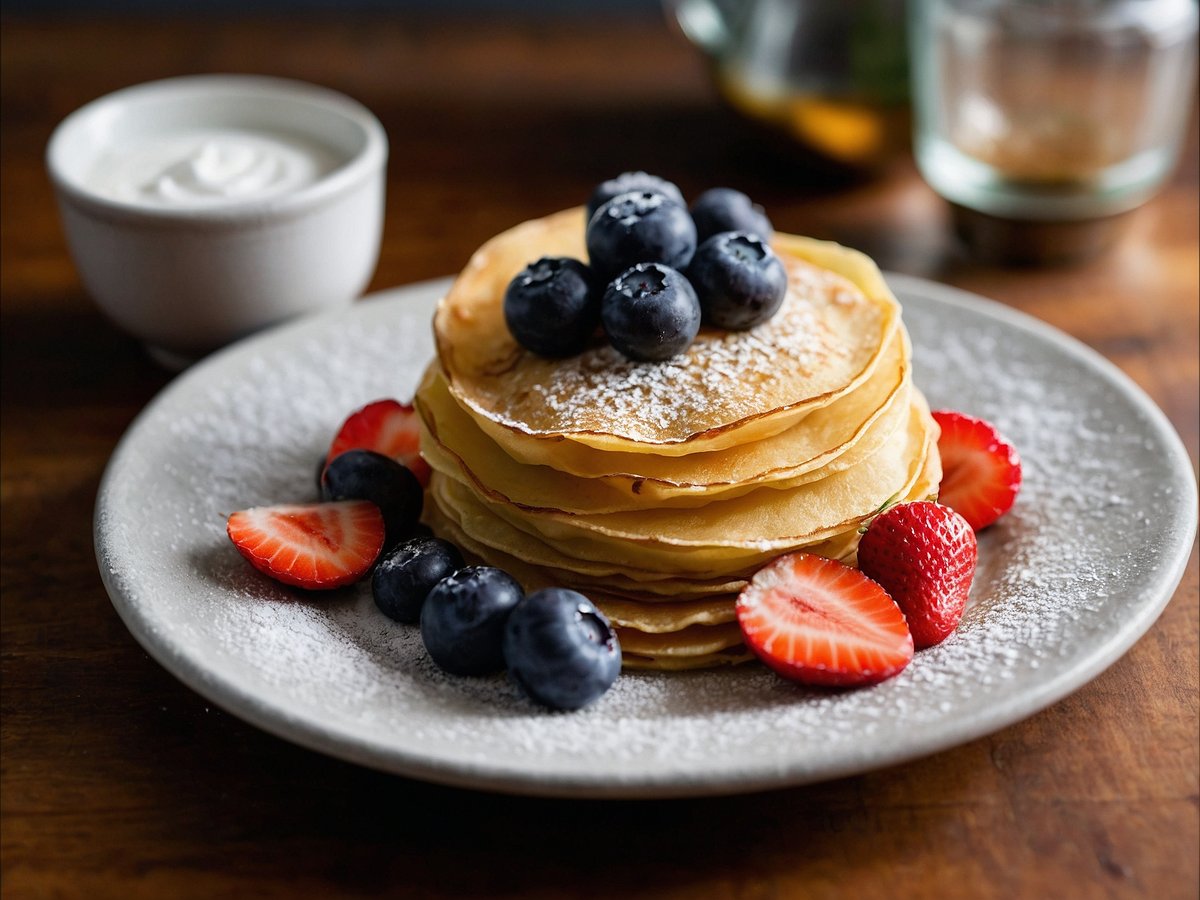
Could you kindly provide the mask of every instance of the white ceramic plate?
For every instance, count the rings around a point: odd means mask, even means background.
[[[981,536],[980,563],[968,611],[959,630],[940,646],[920,653],[902,675],[870,690],[814,692],[781,681],[759,666],[681,674],[625,674],[595,706],[573,714],[545,712],[520,697],[505,678],[461,679],[441,675],[425,657],[416,628],[392,623],[376,610],[365,587],[325,597],[298,596],[258,575],[238,555],[223,532],[227,513],[247,506],[314,499],[316,464],[345,414],[373,398],[410,396],[431,353],[429,317],[444,280],[388,291],[352,308],[259,335],[215,355],[178,378],[140,414],[114,453],[98,495],[95,543],[102,575],[117,610],[137,640],[168,670],[209,700],[270,732],[332,755],[411,777],[471,787],[543,795],[652,797],[727,793],[812,782],[893,764],[960,744],[1028,716],[1086,683],[1125,652],[1154,622],[1180,580],[1195,531],[1197,494],[1189,459],[1164,415],[1126,377],[1094,352],[1047,326],[997,304],[915,278],[891,277],[915,343],[916,379],[934,405],[966,410],[997,422],[1023,453],[1025,484],[1015,510]]]

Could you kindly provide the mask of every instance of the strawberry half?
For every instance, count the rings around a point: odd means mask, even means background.
[[[851,686],[877,683],[899,673],[911,661],[915,648],[902,612],[882,588],[860,572],[836,561],[798,551],[778,558],[757,573],[736,600],[735,611],[747,645],[767,665],[785,678],[813,685]]]
[[[974,532],[965,518],[950,507],[927,501],[917,501],[892,507],[874,519],[861,539],[858,550],[859,570],[883,587],[905,615],[917,650],[940,643],[957,627],[962,617],[977,563],[977,544]]]
[[[413,406],[401,403],[393,399],[382,399],[369,404],[351,414],[343,424],[334,439],[325,460],[326,464],[339,454],[354,449],[370,450],[391,457],[410,469],[423,486],[428,486],[431,469],[419,453],[419,420]]]
[[[1015,447],[987,421],[954,411],[940,410],[931,413],[941,428],[938,446],[944,472],[937,499],[961,514],[976,531],[990,525],[1011,508],[1019,491],[1022,479],[1021,461]]]
[[[378,507],[369,501],[356,500],[303,505],[285,505],[253,508],[233,513],[228,519],[227,533],[238,550],[256,569],[283,583],[311,590],[331,589],[355,582],[367,573],[381,552],[385,534],[384,519]]]

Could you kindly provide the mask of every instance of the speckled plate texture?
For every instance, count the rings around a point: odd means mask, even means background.
[[[687,673],[623,674],[605,698],[579,713],[550,713],[525,700],[504,676],[470,680],[443,675],[427,660],[416,627],[396,625],[376,610],[367,585],[328,595],[300,595],[263,578],[243,561],[224,534],[227,514],[251,506],[316,499],[315,467],[341,421],[354,408],[384,395],[408,399],[431,352],[430,318],[446,281],[423,283],[377,295],[350,309],[283,327],[239,343],[193,367],[165,389],[135,421],[113,455],[97,498],[95,537],[100,571],[116,609],[136,639],[169,671],[209,700],[271,733],[344,759],[420,779],[513,793],[587,797],[660,797],[730,793],[801,784],[887,766],[952,747],[1029,716],[1086,683],[1125,652],[1155,621],[1181,578],[1196,528],[1196,480],[1181,442],[1161,412],[1113,365],[1054,329],[1000,305],[925,281],[890,276],[914,340],[915,379],[935,407],[952,407],[991,419],[1017,444],[1024,461],[1024,488],[1012,512],[980,536],[980,564],[962,626],[943,645],[920,652],[902,675],[874,688],[840,692],[809,690],[780,680],[760,666]]]

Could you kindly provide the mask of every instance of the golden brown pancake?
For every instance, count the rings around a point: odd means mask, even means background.
[[[647,363],[628,360],[603,340],[568,360],[545,359],[521,348],[505,328],[502,297],[509,281],[528,263],[544,255],[583,257],[583,211],[570,210],[523,224],[492,239],[475,254],[439,305],[433,324],[440,362],[454,397],[482,420],[526,437],[572,441],[601,450],[673,456],[737,446],[778,433],[816,409],[834,402],[870,378],[899,322],[899,306],[880,281],[864,280],[865,287],[810,258],[823,259],[828,250],[821,242],[779,238],[790,286],[780,311],[765,324],[742,333],[704,328],[690,349],[672,360]],[[864,256],[858,265],[871,266]]]

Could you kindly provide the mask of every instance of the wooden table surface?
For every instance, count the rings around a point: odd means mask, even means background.
[[[231,22],[20,19],[9,15],[2,29],[3,633],[2,888],[5,897],[292,897],[312,895],[671,897],[1195,897],[1198,879],[1196,556],[1162,618],[1127,655],[1079,692],[1016,726],[928,759],[826,784],[748,796],[669,802],[570,802],[504,797],[421,784],[340,762],[275,739],[210,705],[156,665],[121,625],[103,589],[93,558],[91,517],[98,481],[114,445],[137,412],[170,378],[100,316],[83,292],[64,245],[41,157],[52,126],[72,109],[112,89],[164,76],[211,71],[263,72],[320,82],[357,96],[379,115],[392,140],[386,228],[374,289],[453,273],[484,238],[522,219],[579,202],[597,180],[636,166],[675,178],[687,194],[718,183],[740,187],[765,203],[779,228],[839,240],[873,254],[883,267],[936,279],[993,297],[1076,335],[1119,365],[1165,409],[1195,460],[1197,451],[1197,145],[1194,125],[1184,164],[1164,194],[1140,211],[1120,248],[1086,265],[1048,270],[1000,270],[966,261],[948,234],[946,212],[905,160],[874,181],[839,186],[765,145],[720,107],[700,59],[660,21],[563,19],[538,23],[283,17]]]

